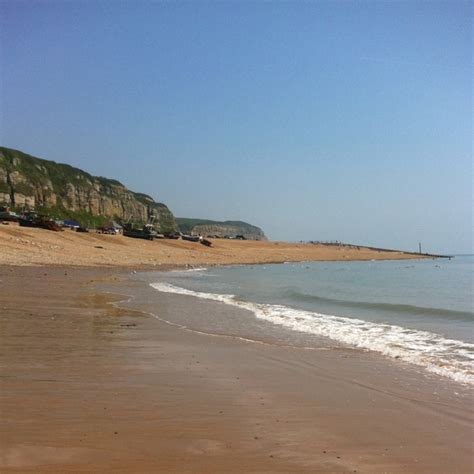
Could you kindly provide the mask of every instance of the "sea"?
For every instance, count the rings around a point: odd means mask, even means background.
[[[231,306],[245,309],[255,321],[255,331],[262,338],[262,331],[275,334],[286,344],[303,340],[302,336],[311,336],[346,347],[378,352],[387,357],[416,365],[427,371],[466,385],[474,385],[474,312],[473,303],[474,255],[458,255],[451,259],[431,259],[388,261],[291,263],[200,268],[154,273],[149,283],[157,291],[216,301]],[[239,322],[229,320],[225,311],[218,312],[199,326],[200,330],[214,330],[218,327],[221,334],[228,327],[229,333],[235,334]],[[252,325],[251,321],[242,317],[241,326]]]

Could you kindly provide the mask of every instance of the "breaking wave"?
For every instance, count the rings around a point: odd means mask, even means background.
[[[296,309],[282,305],[255,303],[237,300],[234,295],[218,294],[193,291],[175,286],[168,283],[157,282],[150,285],[158,291],[196,297],[220,302],[250,311],[258,318],[292,330],[323,336],[356,347],[370,350],[423,367],[433,373],[450,378],[461,383],[474,385],[473,363],[474,359],[474,344],[452,339],[448,339],[432,332],[404,328],[396,325],[375,323],[363,320]]]

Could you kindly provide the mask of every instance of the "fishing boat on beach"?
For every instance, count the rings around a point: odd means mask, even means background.
[[[5,206],[1,206],[0,209],[0,221],[8,221],[17,222],[19,217],[15,212],[11,211],[9,207]]]
[[[170,239],[177,240],[180,238],[180,234],[177,232],[164,232],[163,236],[164,236],[165,239]]]
[[[212,247],[212,242],[204,238],[202,238],[198,241],[203,245],[208,247]]]
[[[54,231],[62,231],[62,228],[55,220],[48,216],[44,215],[39,215],[32,211],[28,211],[19,216],[18,221],[19,225],[24,227],[28,227],[41,228]]]
[[[123,225],[123,235],[127,237],[144,239],[149,240],[153,240],[158,237],[158,233],[155,230],[153,225],[155,217],[151,216],[146,224],[144,224],[142,228],[135,228],[131,220],[127,223]]]
[[[194,235],[182,234],[181,237],[184,240],[192,242],[199,242],[200,238],[200,236]]]

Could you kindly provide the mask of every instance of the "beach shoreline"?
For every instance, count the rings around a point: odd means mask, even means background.
[[[0,264],[25,266],[34,265],[47,265],[83,267],[118,267],[144,269],[167,269],[171,266],[185,266],[247,264],[317,261],[346,261],[397,260],[431,258],[423,255],[401,251],[374,249],[352,245],[333,245],[263,241],[211,239],[213,247],[206,247],[197,243],[180,240],[161,239],[154,241],[130,238],[119,235],[106,235],[94,233],[79,233],[71,231],[55,232],[43,229],[22,227],[12,224],[4,226],[0,224]]]
[[[248,342],[231,336],[206,335],[165,323],[173,310],[191,315],[196,312],[243,316],[240,309],[184,296],[161,294],[136,277],[130,278],[131,268],[51,266],[36,267],[3,265],[0,270],[2,320],[2,358],[1,399],[2,413],[0,469],[4,472],[455,472],[472,471],[472,390],[441,378],[421,376],[416,368],[403,366],[371,352],[322,347],[311,350],[283,346],[268,339],[265,344]]]

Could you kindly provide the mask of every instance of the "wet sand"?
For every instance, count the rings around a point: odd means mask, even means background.
[[[124,295],[147,290],[140,281],[128,279],[130,271],[114,268],[16,267],[0,266],[1,367],[0,378],[1,439],[0,472],[277,472],[464,473],[473,472],[472,390],[438,377],[424,377],[418,369],[392,362],[376,354],[339,348],[306,349],[279,346],[269,339],[265,344],[246,342],[236,338],[201,334],[164,323],[177,308],[192,317],[194,311],[206,312],[240,311],[220,304],[183,296],[154,294],[153,312],[159,319],[141,311],[150,311],[145,301],[133,301],[121,309],[110,303],[126,299]]]

